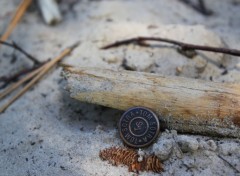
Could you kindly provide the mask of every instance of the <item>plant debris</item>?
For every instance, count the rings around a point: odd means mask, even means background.
[[[4,34],[2,35],[0,40],[2,41],[6,41],[12,32],[19,22],[26,11],[28,7],[29,7],[32,2],[32,0],[22,0],[22,1],[18,7],[11,21]]]
[[[116,147],[111,147],[100,151],[99,156],[102,160],[108,160],[112,165],[117,166],[122,164],[128,166],[129,172],[134,172],[138,173],[140,171],[151,171],[156,173],[160,173],[163,171],[163,167],[161,162],[158,157],[154,155],[146,156],[139,156],[138,152],[132,149]]]
[[[215,47],[209,46],[197,45],[186,43],[171,39],[156,37],[147,37],[139,36],[141,37],[132,38],[114,42],[115,43],[112,43],[102,47],[101,49],[109,49],[115,47],[117,47],[123,45],[127,45],[132,43],[136,44],[140,46],[146,46],[144,47],[151,46],[148,44],[144,42],[149,41],[162,42],[167,43],[179,46],[182,51],[181,53],[185,53],[186,51],[190,51],[194,53],[195,50],[199,50],[211,52],[222,53],[235,56],[240,56],[240,50],[225,48]],[[190,54],[187,54],[188,58],[189,57],[188,55]]]
[[[31,79],[31,81],[29,82],[15,95],[5,104],[1,107],[0,108],[0,113],[4,112],[7,108],[21,96],[26,92],[42,78],[48,71],[52,68],[61,60],[66,56],[70,54],[74,48],[78,46],[78,42],[70,47],[65,49],[59,56],[46,63],[40,67],[40,68],[29,73],[30,74],[25,76],[27,77],[23,77],[22,80],[21,80],[12,86],[6,89],[6,93],[5,90],[1,95],[1,97],[3,97],[7,95],[18,87],[23,83]]]

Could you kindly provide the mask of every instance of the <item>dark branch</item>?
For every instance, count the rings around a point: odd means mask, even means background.
[[[206,5],[204,1],[205,0],[199,0],[199,11],[203,13],[202,14],[206,15],[207,16],[214,14],[213,13],[211,10],[207,9]]]
[[[227,160],[220,155],[217,155],[217,156],[229,165],[232,169],[236,171],[236,173],[240,173],[240,171],[235,167]]]
[[[7,42],[1,41],[0,39],[0,43],[7,46],[11,47],[17,50],[23,54],[32,61],[33,61],[35,65],[42,63],[39,61],[31,55],[29,54],[15,43],[16,42],[12,42],[12,44]]]
[[[204,0],[198,0],[198,4],[195,4],[191,2],[188,0],[179,0],[189,6],[195,10],[203,15],[208,16],[212,15],[213,13],[212,11],[207,8],[205,3]]]
[[[0,77],[0,82],[4,82],[3,83],[0,87],[0,89],[2,89],[9,85],[12,81],[13,82],[17,81],[20,77],[33,71],[37,69],[47,62],[49,62],[47,61],[45,62],[43,62],[31,68],[24,69],[12,75],[8,76],[4,76]]]
[[[240,50],[224,48],[207,46],[197,45],[185,43],[178,41],[164,38],[154,37],[135,37],[137,38],[133,38],[115,42],[115,43],[110,44],[103,47],[100,49],[107,49],[120,46],[122,45],[126,45],[132,43],[134,43],[142,45],[143,42],[145,45],[146,46],[145,42],[148,41],[152,41],[163,42],[173,44],[179,46],[183,51],[190,50],[199,50],[212,52],[221,53],[227,54],[235,56],[240,56]]]
[[[14,42],[10,43],[3,41],[0,40],[0,44],[11,47],[17,50],[23,54],[28,58],[34,63],[34,66],[31,68],[27,68],[20,71],[12,75],[4,76],[0,77],[0,81],[1,85],[0,84],[0,89],[5,88],[7,86],[12,82],[16,81],[22,76],[26,74],[31,72],[32,71],[37,69],[42,66],[42,65],[47,62],[41,62],[39,61],[31,55],[29,54]]]

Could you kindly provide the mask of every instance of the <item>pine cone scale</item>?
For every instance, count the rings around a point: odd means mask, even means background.
[[[152,171],[158,173],[159,173],[164,170],[163,169],[161,162],[158,158],[157,156],[153,155],[144,157],[143,161],[139,162],[138,159],[138,155],[137,151],[131,149],[123,148],[112,147],[110,148],[105,149],[101,151],[100,150],[99,157],[103,160],[108,160],[112,165],[116,165],[117,166],[121,164],[128,166],[130,172],[136,172],[138,173],[140,171]]]

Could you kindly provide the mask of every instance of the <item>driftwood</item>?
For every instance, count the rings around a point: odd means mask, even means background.
[[[67,88],[70,92],[70,96],[81,101],[97,104],[122,110],[126,110],[131,107],[136,106],[142,106],[150,108],[159,115],[160,123],[162,128],[174,129],[179,132],[201,134],[216,136],[235,137],[240,138],[240,85],[236,84],[207,82],[200,80],[190,79],[179,77],[168,77],[155,74],[129,71],[118,71],[96,68],[84,68],[65,67],[64,74],[68,82]]]

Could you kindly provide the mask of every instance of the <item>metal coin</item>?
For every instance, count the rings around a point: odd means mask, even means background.
[[[155,113],[149,109],[144,107],[133,107],[126,111],[122,116],[119,122],[119,131],[120,135],[126,145],[136,148],[145,147],[151,144],[156,138],[158,136],[160,127],[159,120]]]

